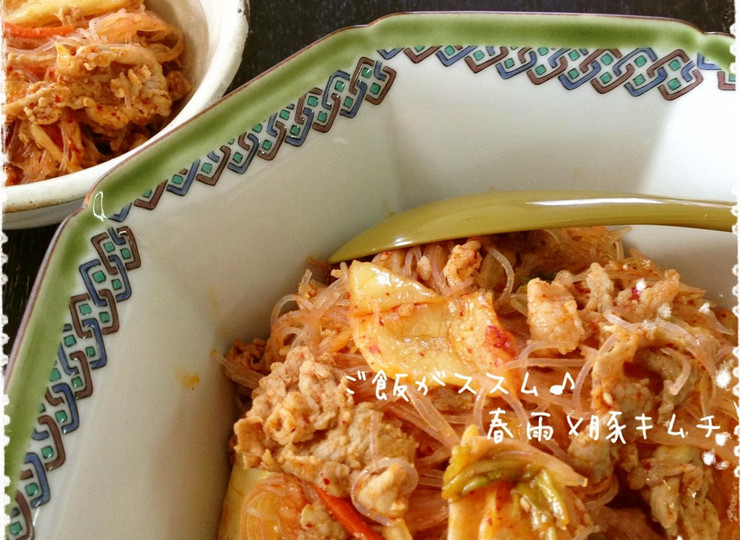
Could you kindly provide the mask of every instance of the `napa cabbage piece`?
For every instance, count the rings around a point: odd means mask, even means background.
[[[93,16],[125,8],[132,3],[131,0],[6,0],[4,8],[4,17],[7,22],[22,26],[41,26],[51,23],[59,23],[59,13],[65,9],[76,8],[86,17]]]
[[[375,373],[382,371],[391,379],[406,374],[408,382],[425,380],[429,388],[439,386],[440,382],[462,385],[460,376],[478,378],[493,370],[496,366],[508,361],[516,354],[514,338],[502,325],[494,309],[492,293],[482,290],[458,296],[443,296],[419,283],[373,263],[354,261],[349,268],[350,323],[354,342]]]
[[[449,540],[485,539],[562,540],[573,538],[579,531],[587,527],[593,527],[583,505],[576,502],[577,495],[572,488],[585,487],[587,480],[562,461],[519,440],[509,438],[499,442],[481,435],[477,427],[473,425],[466,429],[459,445],[453,448],[451,459],[445,472],[442,495],[449,503]]]
[[[252,468],[244,467],[237,463],[233,466],[223,503],[218,535],[218,540],[240,540],[240,522],[243,503],[248,494],[261,481],[273,474],[268,471]]]
[[[285,538],[298,538],[301,531],[302,512],[310,502],[300,481],[291,475],[246,467],[237,462],[234,466],[224,501],[217,540],[281,540]]]

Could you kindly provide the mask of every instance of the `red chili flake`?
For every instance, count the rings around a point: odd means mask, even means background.
[[[330,480],[327,478],[323,478],[322,480],[325,486],[326,484],[326,486],[330,485]]]
[[[631,300],[632,300],[636,301],[640,299],[640,292],[636,287],[632,287],[631,290]]]
[[[424,357],[425,355],[425,353],[423,352],[419,352],[419,356],[420,356]]]
[[[505,350],[511,354],[514,354],[514,346],[510,339],[509,335],[496,325],[489,325],[486,329],[486,340],[492,347]]]
[[[380,354],[380,350],[377,344],[372,344],[369,349],[371,353],[378,354]]]

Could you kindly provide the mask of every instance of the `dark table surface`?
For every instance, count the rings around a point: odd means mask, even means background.
[[[503,0],[497,1],[465,0],[301,0],[297,2],[286,0],[252,0],[250,8],[250,29],[242,63],[229,91],[235,89],[289,56],[332,31],[351,25],[366,24],[387,14],[406,11],[433,11],[456,10],[569,12],[623,14],[677,18],[689,22],[706,32],[729,32],[735,17],[733,0]],[[2,248],[8,258],[3,268],[7,281],[3,287],[2,308],[7,320],[4,332],[9,338],[4,345],[4,353],[9,354],[45,253],[57,227],[48,226],[29,229],[4,231],[8,238]]]

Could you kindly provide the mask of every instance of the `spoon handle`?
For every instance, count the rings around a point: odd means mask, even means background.
[[[738,218],[731,212],[735,203],[628,193],[593,191],[509,191],[505,192],[489,192],[441,200],[394,215],[356,236],[337,250],[329,259],[331,263],[373,255],[386,250],[432,242],[479,235],[549,228],[604,225],[666,225],[725,231],[731,231]]]

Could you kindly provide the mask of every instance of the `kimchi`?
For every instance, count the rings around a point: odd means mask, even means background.
[[[108,0],[100,2],[87,0],[37,0],[14,6],[7,3],[3,21],[5,74],[4,133],[6,186],[34,182],[75,172],[109,160],[139,146],[164,126],[173,113],[173,106],[190,92],[191,85],[182,71],[183,32],[146,8],[142,0]]]
[[[276,303],[269,339],[235,343],[225,355],[216,354],[246,400],[244,414],[235,422],[231,450],[234,468],[222,515],[220,539],[299,538],[599,540],[680,538],[700,540],[738,538],[735,436],[738,424],[733,392],[737,322],[732,313],[707,299],[702,290],[683,282],[677,270],[666,269],[639,251],[623,252],[622,232],[599,227],[537,231],[479,237],[400,249],[334,266],[307,273],[295,292]]]

